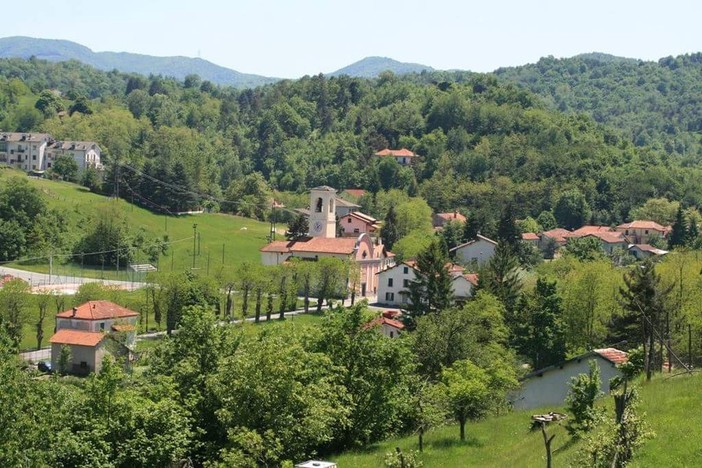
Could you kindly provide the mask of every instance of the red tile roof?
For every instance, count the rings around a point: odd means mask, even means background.
[[[373,225],[373,224],[377,223],[377,219],[376,219],[369,215],[365,214],[361,212],[352,212],[343,217],[351,216],[349,217],[354,217],[358,219],[367,224]]]
[[[70,329],[60,329],[50,338],[50,343],[55,344],[61,344],[94,347],[100,343],[105,338],[106,334],[99,332],[92,332]]]
[[[603,349],[595,349],[594,352],[598,354],[604,358],[617,365],[625,363],[628,359],[628,355],[626,352],[613,348],[605,348]]]
[[[478,234],[476,239],[474,239],[459,245],[451,249],[450,250],[450,251],[454,251],[482,240],[497,246],[497,242],[479,234]]]
[[[470,274],[466,274],[462,275],[474,286],[477,286],[478,284],[478,274],[472,273],[468,273]]]
[[[529,241],[536,241],[540,240],[539,236],[535,233],[528,232],[530,233],[522,233],[522,240]]]
[[[269,252],[286,253],[290,251],[289,246],[293,243],[290,241],[273,241],[260,249],[260,252]]]
[[[100,300],[98,301],[89,301],[75,308],[75,316],[72,308],[56,315],[57,318],[69,318],[85,320],[99,320],[123,318],[134,317],[138,316],[138,313],[111,302],[109,301]]]
[[[306,238],[293,242],[290,248],[290,252],[330,253],[333,254],[345,254],[349,255],[353,253],[356,247],[356,238],[334,238],[312,237],[310,238]]]
[[[365,324],[364,327],[366,329],[371,328],[375,326],[388,325],[395,328],[399,330],[404,330],[405,326],[402,322],[382,316],[380,316]]]
[[[612,230],[609,226],[605,226],[585,225],[575,230],[571,231],[566,235],[563,236],[567,238],[579,237],[583,237],[587,235],[604,232],[611,232]]]
[[[616,244],[619,243],[628,243],[628,241],[624,235],[620,232],[615,232],[612,231],[608,232],[597,232],[591,233],[582,237],[593,237],[597,238],[606,243]]]
[[[542,232],[541,235],[552,239],[558,243],[566,243],[566,238],[571,232],[567,230],[562,228],[556,228],[551,230]]]
[[[406,148],[402,148],[398,150],[394,150],[386,148],[374,154],[377,156],[382,156],[405,157],[413,157],[417,156],[416,154]]]
[[[344,192],[345,192],[352,196],[356,198],[359,198],[365,195],[366,191],[362,189],[345,189]]]
[[[617,229],[646,229],[653,230],[661,232],[667,232],[672,228],[669,226],[663,226],[653,221],[641,220],[636,220],[629,223],[625,223],[618,226],[617,225]]]

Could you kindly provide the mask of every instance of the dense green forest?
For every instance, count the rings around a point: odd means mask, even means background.
[[[518,219],[550,210],[561,193],[574,189],[583,193],[592,212],[590,221],[608,224],[627,220],[632,210],[654,197],[681,200],[687,206],[700,206],[699,169],[694,155],[671,155],[662,144],[643,145],[621,122],[606,126],[584,113],[563,113],[536,94],[491,75],[438,72],[398,77],[387,73],[376,79],[308,77],[247,90],[220,87],[191,75],[181,82],[157,76],[146,77],[115,72],[104,73],[75,62],[57,63],[11,59],[0,61],[0,125],[4,130],[47,131],[59,138],[92,139],[102,144],[108,169],[103,190],[112,194],[115,179],[120,181],[120,194],[155,209],[176,211],[201,205],[204,201],[218,209],[264,218],[272,190],[303,193],[309,187],[324,184],[339,188],[362,187],[374,192],[395,188],[424,197],[433,210],[463,209],[493,221],[506,201],[512,201]],[[371,154],[384,147],[408,147],[421,155],[420,163],[408,169],[384,160],[381,164]],[[694,91],[694,60],[681,57],[676,80]],[[50,88],[63,92],[53,105],[37,109],[35,103]],[[628,62],[612,61],[601,66],[626,67]],[[380,219],[385,215],[369,203],[366,207]],[[689,96],[689,109],[694,102],[693,95],[670,92],[669,96]],[[656,114],[660,122],[666,119],[663,110]],[[688,125],[685,135],[691,136],[694,128]],[[115,178],[116,161],[122,166]],[[69,115],[57,113],[64,108]]]

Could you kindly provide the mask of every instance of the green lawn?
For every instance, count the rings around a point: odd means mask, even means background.
[[[639,467],[680,466],[699,466],[702,455],[702,427],[699,416],[699,409],[702,405],[702,374],[686,375],[668,378],[668,373],[655,378],[650,384],[640,383],[641,402],[639,412],[646,413],[645,420],[656,435],[648,440],[635,457],[631,466]],[[545,456],[543,440],[540,431],[529,431],[530,415],[541,411],[531,410],[494,417],[466,426],[466,443],[459,442],[458,426],[442,427],[425,435],[425,451],[420,457],[426,468],[475,466],[486,467],[545,467]],[[338,463],[340,468],[382,467],[385,453],[399,447],[404,451],[417,450],[417,436],[387,440],[360,451],[348,452],[335,456],[326,457]],[[555,425],[548,428],[549,435],[555,433],[553,466],[571,466],[581,443],[572,443],[563,427]],[[609,415],[613,414],[612,398],[608,396],[601,400],[606,407]]]
[[[223,267],[229,268],[247,261],[260,262],[259,248],[267,243],[269,224],[251,219],[223,214],[206,214],[181,216],[170,216],[158,215],[120,199],[116,200],[89,192],[79,185],[29,177],[31,184],[41,191],[50,206],[62,210],[68,215],[72,229],[78,234],[90,221],[91,217],[106,205],[118,205],[133,229],[144,228],[151,238],[167,235],[172,243],[169,253],[158,260],[158,267],[162,271],[189,269],[193,267],[193,224],[197,224],[197,231],[200,237],[199,254],[195,256],[195,269],[213,275]],[[54,263],[54,273],[63,275],[114,278],[133,280],[128,272],[104,271],[99,267],[81,271],[80,264],[65,264],[57,259]],[[49,269],[48,260],[38,264],[10,264],[6,266],[47,273]],[[0,179],[13,176],[28,177],[22,172],[0,169]],[[135,261],[146,263],[146,259],[143,255]]]

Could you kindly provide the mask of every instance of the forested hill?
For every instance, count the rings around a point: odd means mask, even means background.
[[[584,112],[592,116],[595,120],[624,130],[637,146],[650,146],[664,150],[667,154],[684,156],[689,160],[698,161],[702,154],[700,134],[702,127],[702,59],[701,53],[662,58],[657,62],[636,60],[594,53],[565,59],[543,58],[536,63],[519,67],[498,69],[494,74],[503,80],[517,83],[544,97],[553,108],[566,112]]]
[[[58,63],[0,59],[0,129],[7,131],[46,131],[61,139],[96,140],[106,152],[107,171],[105,193],[111,193],[116,159],[122,162],[120,194],[153,209],[181,211],[201,204],[203,194],[222,209],[260,218],[266,217],[272,190],[303,194],[309,186],[328,185],[338,188],[359,187],[373,192],[394,189],[391,199],[421,194],[435,211],[462,209],[482,218],[486,234],[506,203],[513,203],[517,217],[534,216],[552,208],[559,196],[574,190],[584,198],[589,221],[610,224],[628,219],[630,211],[655,196],[684,201],[685,205],[702,206],[701,168],[696,160],[687,161],[667,157],[665,152],[649,147],[635,147],[618,129],[601,125],[585,115],[572,115],[548,108],[541,98],[522,88],[487,75],[465,74],[453,82],[439,80],[442,72],[401,76],[386,74],[377,79],[313,76],[240,91],[191,76],[185,81],[101,71],[73,62]],[[373,152],[386,147],[406,147],[421,155],[413,168],[399,167],[393,160],[372,158]],[[375,197],[364,202],[364,210],[382,219],[388,206]]]
[[[116,70],[147,75],[151,74],[169,76],[182,80],[190,74],[197,74],[204,79],[218,84],[234,86],[238,88],[253,87],[277,81],[278,79],[243,73],[220,66],[203,59],[179,56],[171,57],[160,57],[123,52],[95,52],[84,46],[72,41],[43,39],[24,37],[0,37],[0,58],[20,58],[27,59],[33,56],[37,58],[52,61],[61,61],[76,60],[104,71]]]
[[[367,57],[361,60],[329,74],[329,76],[336,76],[347,75],[352,77],[375,78],[385,71],[390,71],[398,75],[402,75],[410,73],[419,73],[423,71],[433,71],[433,68],[425,65],[401,62],[387,57]]]

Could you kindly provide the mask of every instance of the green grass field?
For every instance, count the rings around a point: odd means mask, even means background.
[[[631,465],[637,467],[685,466],[699,466],[702,459],[702,425],[699,418],[699,409],[702,405],[702,374],[682,375],[670,378],[666,373],[654,379],[650,384],[640,383],[641,402],[639,412],[646,413],[645,420],[656,435],[647,441],[635,457]],[[475,466],[484,467],[545,467],[545,456],[543,439],[540,431],[529,431],[530,415],[541,411],[532,410],[512,413],[466,425],[466,441],[461,444],[457,425],[438,428],[425,436],[425,451],[420,457],[426,468]],[[338,463],[339,467],[370,468],[383,467],[384,454],[399,447],[404,451],[417,450],[417,436],[387,440],[364,450],[344,453],[337,456],[327,457]],[[581,443],[572,443],[563,427],[555,425],[548,428],[549,435],[556,434],[553,444],[554,451],[553,466],[574,466],[574,459]],[[608,396],[601,400],[609,415],[613,414],[612,398]]]
[[[172,243],[168,253],[159,259],[158,266],[161,271],[190,269],[193,265],[193,224],[197,224],[199,236],[199,254],[195,258],[195,269],[213,275],[223,267],[229,268],[247,261],[260,262],[259,248],[266,244],[270,224],[232,215],[206,213],[197,215],[177,216],[167,216],[156,214],[122,200],[116,200],[89,192],[79,185],[36,178],[28,178],[33,186],[40,190],[50,206],[64,211],[68,216],[71,229],[78,232],[104,207],[109,205],[118,206],[133,229],[143,228],[151,239],[167,235]],[[66,263],[57,257],[53,269],[55,274],[74,276],[101,277],[113,279],[132,280],[130,274],[123,270],[119,273],[99,268],[80,268],[79,264]],[[45,273],[49,272],[49,263],[48,259],[39,263],[12,263],[5,266]],[[4,177],[28,177],[23,173],[6,169],[0,171],[0,185]],[[147,262],[142,253],[142,258],[136,258],[137,263]]]

